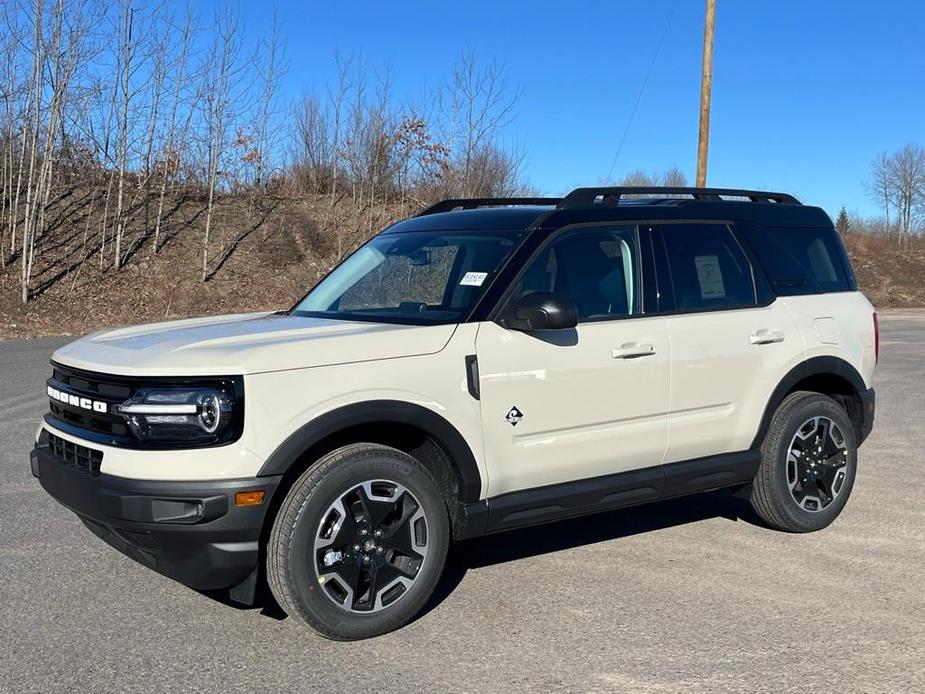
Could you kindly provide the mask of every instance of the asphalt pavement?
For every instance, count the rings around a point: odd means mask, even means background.
[[[47,403],[44,387],[51,352],[66,338],[0,343],[0,692],[470,691],[804,692],[925,692],[925,312],[882,315],[882,355],[876,378],[878,409],[874,433],[861,449],[858,479],[845,512],[829,529],[811,535],[790,535],[762,528],[745,504],[716,493],[469,541],[452,549],[447,574],[431,607],[417,620],[396,633],[358,643],[330,643],[272,609],[239,609],[188,589],[133,562],[95,537],[69,512],[46,495],[29,471],[28,452]]]

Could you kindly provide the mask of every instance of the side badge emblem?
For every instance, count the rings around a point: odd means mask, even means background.
[[[506,421],[513,426],[515,426],[524,418],[524,414],[514,405],[505,416]]]

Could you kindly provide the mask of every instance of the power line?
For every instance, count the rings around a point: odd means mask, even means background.
[[[615,155],[608,171],[606,180],[609,181],[624,145],[636,112],[647,85],[653,69],[662,48],[676,10],[678,5],[678,0],[675,0],[656,48],[628,120]]]

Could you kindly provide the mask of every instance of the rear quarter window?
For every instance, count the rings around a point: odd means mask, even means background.
[[[782,296],[833,292],[854,291],[857,286],[843,245],[834,228],[778,227],[763,228],[752,224],[743,224],[739,228],[767,274],[775,293]]]

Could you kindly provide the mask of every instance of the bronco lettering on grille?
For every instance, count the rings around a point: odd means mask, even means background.
[[[108,403],[95,400],[73,394],[48,386],[47,393],[50,398],[59,402],[84,409],[91,410],[96,412],[105,413],[108,411]]]

